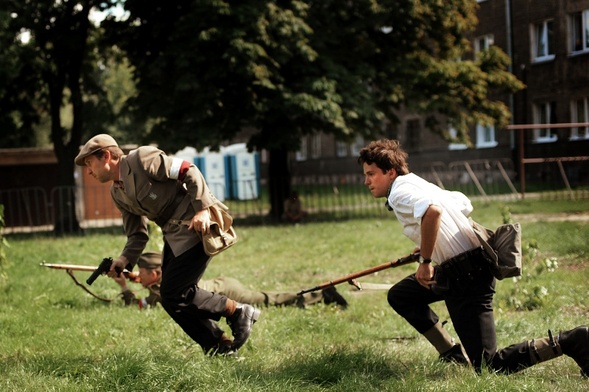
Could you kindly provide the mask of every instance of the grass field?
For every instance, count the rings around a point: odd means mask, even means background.
[[[0,391],[422,391],[570,391],[589,390],[589,381],[581,378],[575,362],[565,356],[510,376],[490,374],[475,375],[470,369],[438,362],[436,351],[386,304],[386,290],[357,291],[345,284],[337,287],[351,305],[346,310],[321,304],[305,308],[265,308],[239,358],[209,358],[173,323],[161,307],[145,310],[123,307],[115,282],[100,276],[91,289],[115,301],[108,303],[98,301],[77,287],[65,272],[38,267],[40,262],[96,265],[105,257],[118,255],[125,241],[124,235],[96,234],[78,237],[9,236],[7,280],[1,288],[0,319]],[[474,218],[488,227],[498,226],[506,216],[522,223],[525,253],[524,277],[517,281],[510,279],[499,282],[494,305],[499,347],[566,329],[589,323],[588,285],[589,277],[589,220],[567,218],[587,215],[589,201],[521,202],[476,204]],[[405,256],[414,247],[403,235],[392,214],[389,218],[273,226],[237,226],[241,242],[213,260],[205,277],[234,276],[254,288],[298,291],[338,277]],[[361,278],[360,282],[392,284],[416,269],[412,264]],[[433,306],[443,320],[449,319],[442,303]],[[89,273],[76,273],[83,282]],[[445,326],[453,333],[451,321]]]

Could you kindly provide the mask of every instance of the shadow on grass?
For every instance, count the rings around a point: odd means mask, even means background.
[[[406,365],[403,361],[395,360],[383,355],[375,356],[373,352],[365,350],[345,351],[343,349],[324,353],[312,353],[308,355],[300,354],[284,360],[273,370],[261,372],[253,367],[246,371],[242,366],[238,371],[241,378],[258,378],[265,385],[259,386],[278,385],[306,388],[316,387],[330,389],[351,391],[356,390],[382,390],[382,386],[389,384],[392,379],[405,379],[411,374],[411,367]]]

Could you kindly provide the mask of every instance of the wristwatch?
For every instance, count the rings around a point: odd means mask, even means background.
[[[432,260],[430,259],[432,258],[424,258],[424,257],[420,255],[419,259],[419,263],[422,264],[430,264]]]

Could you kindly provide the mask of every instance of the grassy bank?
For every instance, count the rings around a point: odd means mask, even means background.
[[[468,369],[438,362],[436,351],[386,304],[386,291],[370,290],[359,292],[346,284],[337,287],[351,305],[346,310],[322,304],[304,308],[266,308],[239,358],[209,358],[170,320],[161,307],[142,311],[122,306],[115,283],[101,276],[91,288],[101,295],[115,300],[110,303],[101,302],[80,290],[65,272],[38,267],[40,262],[97,265],[105,256],[116,256],[125,242],[123,235],[98,234],[90,236],[61,238],[9,236],[7,284],[1,288],[0,321],[0,390],[5,391],[440,391],[548,391],[589,390],[589,380],[580,379],[578,367],[570,358],[562,357],[508,377],[485,373],[478,376]],[[524,276],[518,282],[510,279],[498,283],[495,312],[499,347],[546,335],[547,328],[555,331],[589,323],[588,289],[589,269],[588,220],[565,221],[567,215],[578,215],[589,210],[589,202],[528,202],[476,204],[475,219],[490,227],[500,224],[505,217],[522,218],[526,259]],[[409,254],[413,246],[402,234],[401,227],[392,217],[375,220],[355,220],[285,226],[237,227],[241,242],[212,261],[206,277],[221,275],[234,276],[253,288],[296,291]],[[409,265],[361,278],[361,282],[393,284],[416,268]],[[444,320],[448,317],[442,304],[433,306]],[[87,279],[88,273],[76,273],[81,282]],[[548,219],[556,215],[562,216],[558,221]],[[453,333],[451,321],[446,326]]]

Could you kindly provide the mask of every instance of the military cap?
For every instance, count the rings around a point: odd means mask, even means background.
[[[84,145],[75,159],[75,164],[79,166],[85,166],[84,159],[97,151],[111,147],[118,147],[118,145],[114,138],[109,135],[105,134],[100,134],[93,137],[89,140]]]
[[[155,252],[146,252],[141,255],[138,260],[137,264],[139,268],[154,269],[161,267],[162,263],[162,254]]]

